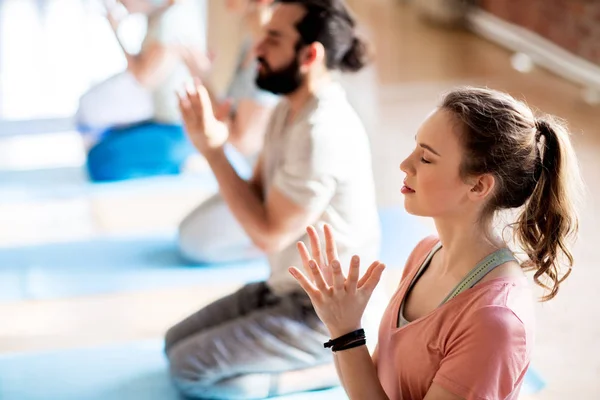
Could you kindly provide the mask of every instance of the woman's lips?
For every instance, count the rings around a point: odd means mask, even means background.
[[[404,185],[401,189],[401,193],[406,194],[414,193],[416,191],[406,184],[406,181],[404,181]]]

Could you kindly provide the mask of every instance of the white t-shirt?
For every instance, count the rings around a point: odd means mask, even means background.
[[[380,242],[380,230],[371,160],[371,154],[369,140],[361,121],[347,99],[344,91],[340,84],[333,82],[322,88],[307,104],[291,124],[285,125],[289,106],[285,98],[278,104],[267,129],[263,154],[263,173],[265,197],[272,188],[276,188],[291,200],[301,206],[321,212],[320,217],[311,223],[320,229],[324,223],[330,224],[334,231],[338,251],[343,268],[347,269],[351,256],[356,254],[361,257],[362,271],[378,258]],[[268,256],[272,274],[267,282],[273,291],[278,294],[299,290],[299,285],[287,270],[291,266],[303,268],[295,241],[282,251]],[[308,237],[303,235],[297,239],[303,241],[309,246]]]
[[[202,48],[205,44],[205,35],[201,11],[193,2],[184,2],[172,6],[163,13],[155,17],[151,17],[148,22],[148,30],[142,48],[152,42],[157,42],[166,46],[191,46],[195,48]],[[176,123],[181,120],[176,92],[182,89],[186,82],[191,81],[191,76],[183,61],[179,60],[162,82],[152,89],[152,94],[154,106],[155,119],[161,122]]]

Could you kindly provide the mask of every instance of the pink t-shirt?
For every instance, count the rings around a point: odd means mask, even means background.
[[[416,400],[424,398],[431,384],[435,383],[458,396],[468,400],[499,399],[517,399],[525,373],[529,365],[534,336],[533,332],[534,318],[532,293],[526,278],[497,278],[479,284],[465,291],[427,315],[420,318],[401,328],[397,328],[399,307],[414,276],[439,239],[435,237],[428,237],[419,243],[408,259],[400,285],[384,314],[380,328],[376,364],[379,378],[388,397],[392,400]]]

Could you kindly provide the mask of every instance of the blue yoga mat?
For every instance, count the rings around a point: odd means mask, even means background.
[[[158,236],[156,237],[99,239],[87,241],[42,245],[0,250],[0,300],[9,301],[31,299],[37,300],[161,288],[165,288],[196,284],[211,284],[223,282],[242,283],[265,279],[268,275],[268,266],[264,260],[219,264],[194,265],[180,257],[174,236]]]
[[[162,340],[148,340],[137,342],[92,348],[36,353],[19,353],[0,356],[0,400],[128,400],[132,399],[157,400],[177,400],[181,399],[170,383],[167,373],[167,364],[162,351]],[[280,400],[340,400],[348,398],[340,387],[328,390],[277,397]],[[544,383],[536,372],[530,368],[521,391],[521,395],[531,395],[543,389]]]
[[[184,175],[160,176],[134,179],[126,181],[94,183],[89,181],[85,169],[78,167],[70,167],[42,170],[20,171],[0,171],[0,203],[46,200],[65,199],[88,196],[99,196],[116,195],[165,193],[165,191],[190,190],[197,190],[216,191],[218,187],[213,175],[209,173]]]
[[[92,348],[36,353],[20,353],[0,356],[0,399],[5,400],[176,400],[182,399],[171,385],[167,372],[167,363],[162,350],[162,340],[147,340],[137,342]],[[277,397],[278,400],[338,400],[347,399],[341,387],[328,390]]]
[[[219,188],[211,171],[207,170],[199,173],[146,177],[110,182],[91,182],[85,167],[65,167],[61,168],[22,171],[6,170],[0,170],[0,203],[8,203],[54,199],[60,199],[89,196],[101,196],[137,194],[152,194],[185,190],[200,190],[214,192]],[[240,176],[246,179],[252,175],[252,169],[243,156],[232,148],[227,148],[227,154],[230,161]]]
[[[57,243],[0,249],[0,301],[36,300],[172,287],[195,284],[209,284],[226,282],[243,283],[268,278],[268,266],[264,260],[222,264],[194,265],[183,259],[179,254],[175,237],[171,234],[141,237],[116,237],[64,243]],[[383,246],[381,259],[390,267],[403,267],[406,259],[418,241],[429,233],[422,224],[399,208],[389,208],[380,211],[383,230]]]

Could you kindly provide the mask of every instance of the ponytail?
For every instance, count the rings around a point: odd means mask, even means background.
[[[573,264],[573,257],[567,245],[568,238],[576,236],[578,229],[578,219],[575,207],[575,190],[580,182],[580,178],[574,152],[569,139],[567,130],[557,121],[549,117],[536,120],[536,130],[537,164],[535,171],[537,182],[533,191],[515,225],[515,235],[529,259],[522,266],[527,269],[535,271],[534,276],[535,283],[549,291],[542,298],[543,302],[555,297],[559,289],[559,285],[570,275]],[[560,258],[564,258],[566,269],[561,271]]]
[[[355,36],[350,47],[343,57],[340,62],[339,69],[345,72],[356,72],[360,70],[368,64],[369,60],[369,50],[367,44],[359,38]]]
[[[273,0],[278,3],[289,4],[298,4],[306,10],[304,17],[295,24],[300,37],[299,46],[308,45],[316,42],[321,43],[325,50],[325,65],[330,70],[339,70],[345,72],[358,72],[370,62],[371,57],[370,50],[366,42],[357,35],[357,23],[343,0]]]

